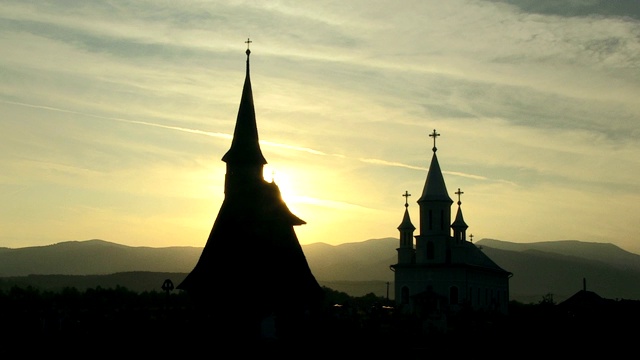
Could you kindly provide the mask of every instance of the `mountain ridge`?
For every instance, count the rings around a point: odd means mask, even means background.
[[[510,298],[527,303],[539,301],[548,294],[553,294],[556,300],[566,299],[582,288],[584,280],[592,291],[608,298],[640,299],[640,256],[621,249],[613,244],[584,242],[576,240],[566,240],[530,243],[516,243],[493,239],[483,239],[474,243],[497,264],[514,275],[510,280]],[[0,279],[17,281],[23,284],[36,283],[43,288],[48,282],[62,286],[66,275],[68,281],[87,286],[93,282],[111,286],[115,283],[134,285],[137,281],[125,279],[124,274],[151,279],[150,273],[157,273],[159,277],[172,275],[174,279],[182,278],[193,269],[202,251],[202,247],[183,246],[161,247],[134,247],[97,239],[81,241],[67,241],[49,245],[13,249],[0,247]],[[334,245],[320,242],[302,245],[305,256],[314,275],[320,284],[353,296],[359,296],[371,293],[381,296],[393,297],[393,272],[389,266],[397,261],[398,238],[388,237]],[[140,279],[137,289],[157,288],[155,282],[144,285]]]

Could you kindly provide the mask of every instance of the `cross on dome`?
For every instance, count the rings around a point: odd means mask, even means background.
[[[407,192],[409,191],[405,191],[405,193],[401,195],[404,197],[405,197],[405,207],[408,207],[408,197],[412,195]]]
[[[460,201],[461,196],[464,192],[461,191],[459,187],[458,190],[454,193],[458,195],[458,200],[457,204],[460,205],[461,205],[461,199]]]
[[[248,45],[247,46],[246,54],[249,55],[251,51],[250,52],[249,46],[250,48],[250,43],[251,43],[253,42],[249,39],[251,38],[246,38],[248,39],[244,42]]]
[[[439,136],[440,136],[440,134],[436,132],[435,128],[433,131],[433,133],[429,134],[429,137],[433,137],[433,149],[432,147],[433,152],[435,152],[437,151],[436,144],[436,137]]]

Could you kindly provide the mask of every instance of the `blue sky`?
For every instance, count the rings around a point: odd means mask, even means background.
[[[174,1],[0,1],[0,217],[0,246],[14,248],[97,238],[132,246],[204,246],[222,201],[225,167],[221,159],[230,145],[244,79],[246,39],[251,38],[251,75],[261,147],[268,162],[264,175],[279,184],[288,207],[308,224],[295,228],[301,243],[334,244],[397,236],[404,209],[404,191],[411,193],[409,210],[416,227],[418,223],[417,203],[431,158],[431,131],[438,130],[438,157],[452,200],[460,187],[463,213],[475,240],[490,238],[515,242],[574,240],[611,243],[640,254],[640,2],[634,1]]]

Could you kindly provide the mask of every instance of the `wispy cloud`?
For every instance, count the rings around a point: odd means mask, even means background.
[[[65,185],[84,190],[69,208],[126,207],[116,202],[147,194],[135,200],[167,204],[158,194],[166,194],[185,207],[201,193],[211,196],[222,186],[224,167],[215,161],[216,151],[222,155],[232,135],[245,69],[245,40],[251,36],[252,81],[262,147],[278,171],[294,173],[301,206],[319,210],[326,228],[350,224],[350,238],[339,238],[340,229],[326,232],[309,220],[308,243],[328,235],[336,242],[352,241],[374,230],[384,236],[396,236],[399,194],[423,186],[431,153],[426,134],[436,127],[440,133],[438,156],[449,186],[465,190],[469,222],[489,235],[493,231],[508,240],[531,241],[577,233],[574,224],[583,224],[590,240],[616,242],[637,238],[640,230],[630,227],[628,213],[640,213],[639,205],[624,200],[638,196],[640,92],[640,4],[636,1],[581,1],[475,0],[376,2],[221,2],[89,2],[80,7],[67,2],[9,1],[0,4],[0,47],[11,50],[0,56],[0,111],[7,116],[0,120],[0,163],[12,173],[7,185],[28,218],[31,206],[46,209],[65,199],[47,190],[67,191]],[[120,237],[141,235],[123,215]],[[596,224],[599,215],[614,229],[608,236]],[[548,209],[570,212],[571,220],[558,224],[560,216]],[[210,207],[196,218],[208,222],[217,209]],[[163,205],[157,217],[181,218]],[[6,237],[23,238],[18,227],[5,230]],[[183,198],[177,188],[182,181],[190,185]],[[74,216],[59,211],[60,224]],[[12,213],[8,204],[0,205],[0,214]],[[46,231],[29,238],[45,242]],[[95,223],[82,227],[88,231],[103,228]],[[18,190],[17,183],[29,185],[29,191]],[[473,204],[474,196],[483,198],[481,204]],[[368,214],[361,219],[346,214]],[[589,210],[596,202],[601,209]]]
[[[393,162],[377,159],[358,159],[361,161],[367,163],[385,166],[396,167],[401,167],[410,169],[421,170],[426,170],[429,168],[419,167],[397,162]]]

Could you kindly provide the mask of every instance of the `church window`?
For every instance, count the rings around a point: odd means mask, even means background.
[[[431,230],[432,230],[433,226],[433,217],[432,210],[429,210],[428,215],[428,229]]]

